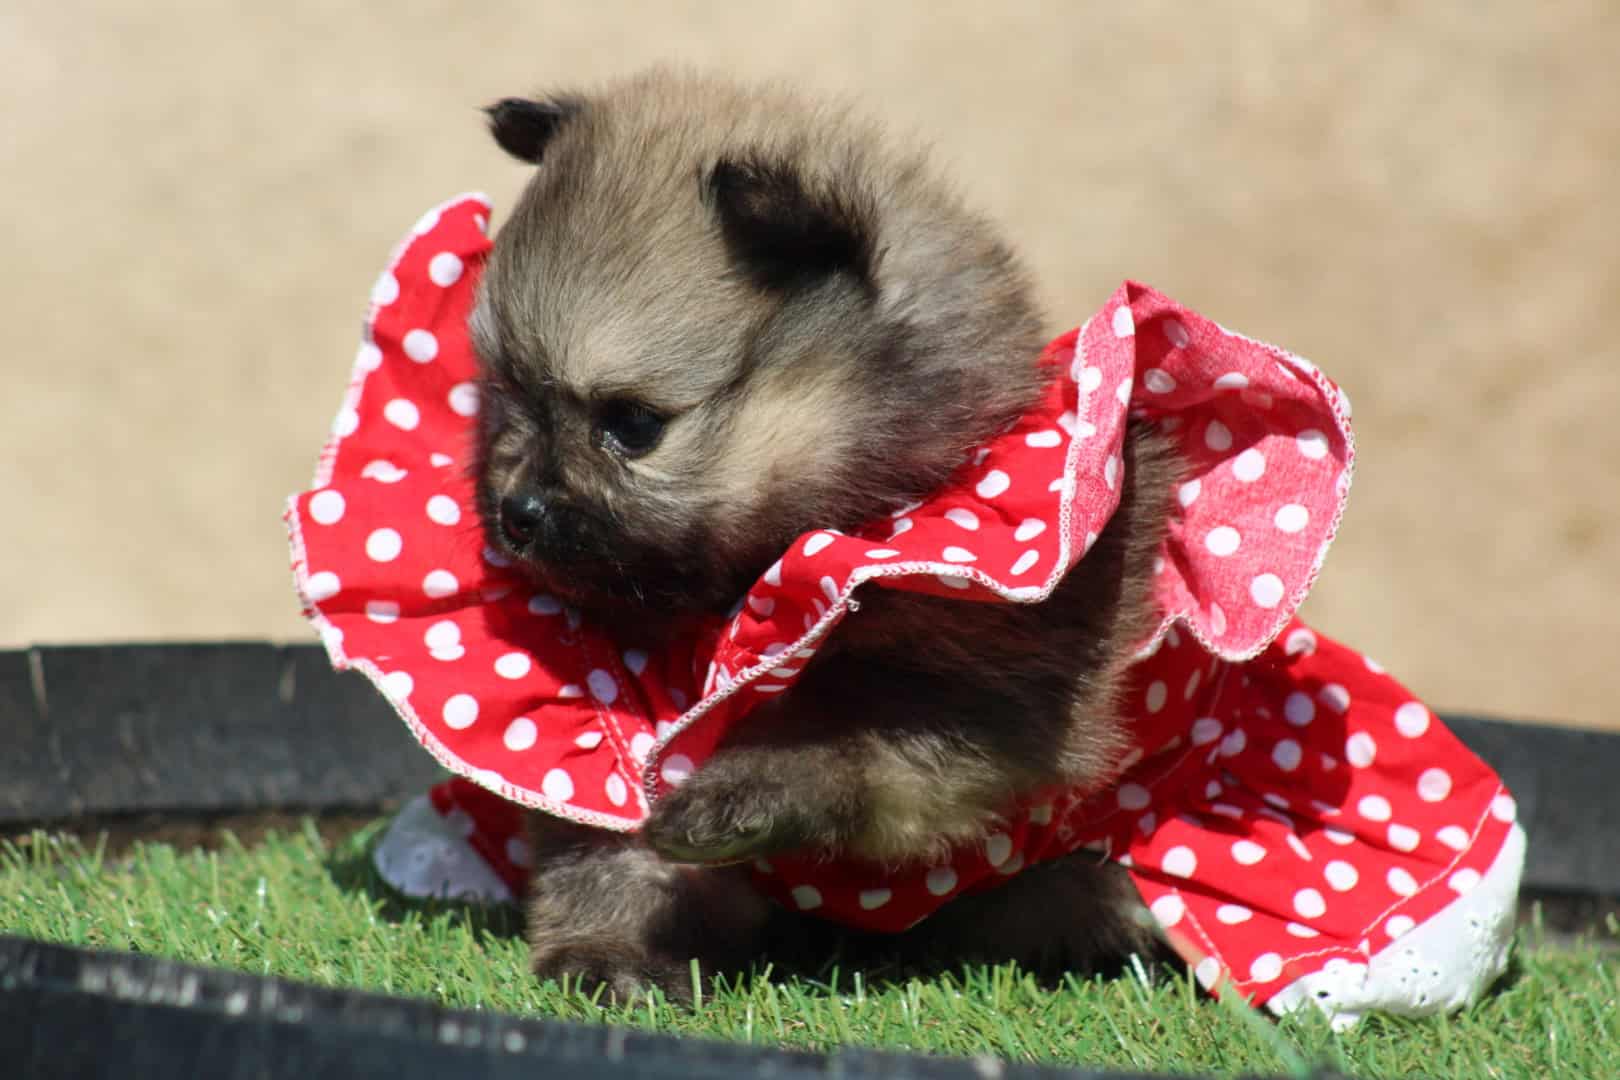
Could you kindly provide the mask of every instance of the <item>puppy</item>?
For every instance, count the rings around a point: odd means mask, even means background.
[[[916,151],[896,147],[848,111],[776,90],[656,71],[588,95],[504,100],[488,110],[496,143],[537,170],[494,244],[469,325],[483,372],[476,491],[488,541],[601,623],[674,634],[681,614],[726,611],[797,536],[815,528],[848,530],[938,488],[972,451],[1034,406],[1047,377],[1037,364],[1045,338],[1025,273],[990,224],[963,205]],[[738,968],[806,929],[754,893],[736,862],[790,850],[905,864],[981,838],[1019,797],[1053,785],[1103,784],[1116,773],[1125,743],[1115,701],[1130,645],[1149,631],[1148,578],[1168,517],[1176,463],[1148,429],[1134,425],[1126,442],[1124,500],[1105,532],[1049,601],[1034,605],[967,604],[875,588],[789,694],[762,709],[685,784],[658,802],[640,835],[622,836],[546,818],[534,822],[536,865],[528,915],[535,971],[634,993],[650,985],[684,996],[693,957],[707,970]],[[1128,880],[1081,854],[1029,869],[996,890],[960,898],[892,943],[903,954],[1017,962],[1082,970],[1153,944]]]

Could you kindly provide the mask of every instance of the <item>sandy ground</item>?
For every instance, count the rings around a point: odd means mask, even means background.
[[[1620,8],[1613,4],[1467,5],[806,3],[801,5],[450,3],[220,5],[15,1],[0,8],[0,306],[5,335],[0,425],[0,644],[147,638],[310,638],[295,608],[279,516],[285,495],[304,486],[345,382],[369,285],[395,240],[426,206],[460,190],[483,189],[505,206],[525,176],[486,141],[475,108],[506,93],[587,82],[660,59],[850,91],[897,126],[929,136],[969,193],[1005,222],[1039,274],[1055,330],[1084,318],[1126,276],[1143,278],[1222,322],[1314,358],[1353,396],[1362,455],[1349,517],[1307,614],[1382,659],[1438,705],[1620,728],[1620,666],[1608,655],[1620,586],[1620,103]]]

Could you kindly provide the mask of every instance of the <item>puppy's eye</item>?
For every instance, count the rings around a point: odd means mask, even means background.
[[[647,453],[656,445],[664,430],[665,419],[641,403],[627,399],[615,399],[604,404],[598,411],[597,426],[599,433],[624,453],[635,456]]]

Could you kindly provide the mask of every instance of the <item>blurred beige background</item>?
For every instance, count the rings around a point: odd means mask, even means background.
[[[1354,401],[1362,456],[1347,523],[1307,614],[1377,656],[1438,705],[1619,728],[1620,453],[1620,6],[1613,4],[1047,4],[821,2],[800,4],[428,3],[230,5],[13,0],[0,8],[0,365],[0,645],[141,638],[311,638],[296,611],[279,515],[285,495],[305,486],[347,377],[369,286],[395,241],[425,207],[463,189],[483,189],[507,206],[525,174],[487,143],[476,107],[500,95],[597,79],[660,59],[854,92],[876,113],[932,139],[971,195],[1005,222],[1040,276],[1055,331],[1084,317],[1126,276],[1140,277],[1228,325],[1310,356],[1346,387]]]

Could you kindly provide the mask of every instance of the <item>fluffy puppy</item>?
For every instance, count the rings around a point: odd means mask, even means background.
[[[488,539],[595,620],[673,634],[683,613],[726,611],[799,534],[818,528],[849,529],[939,487],[971,451],[1035,405],[1046,377],[1036,363],[1045,338],[1024,272],[989,223],[963,206],[917,152],[895,147],[848,111],[776,90],[656,71],[587,95],[504,100],[488,110],[496,142],[537,169],[494,244],[470,324],[484,379],[475,486]],[[1150,563],[1163,534],[1175,472],[1167,451],[1147,430],[1131,428],[1123,503],[1093,549],[1046,604],[972,605],[874,588],[791,693],[763,708],[700,771],[655,806],[641,835],[626,837],[538,819],[529,929],[537,974],[580,978],[628,993],[652,983],[680,996],[694,956],[708,969],[740,967],[799,928],[750,889],[736,861],[801,849],[903,864],[979,838],[1018,797],[1048,786],[1107,782],[1124,744],[1114,701],[1130,644],[1147,631]],[[894,943],[906,950],[1082,969],[1150,942],[1128,881],[1080,855],[1025,871],[997,890],[959,899]]]

